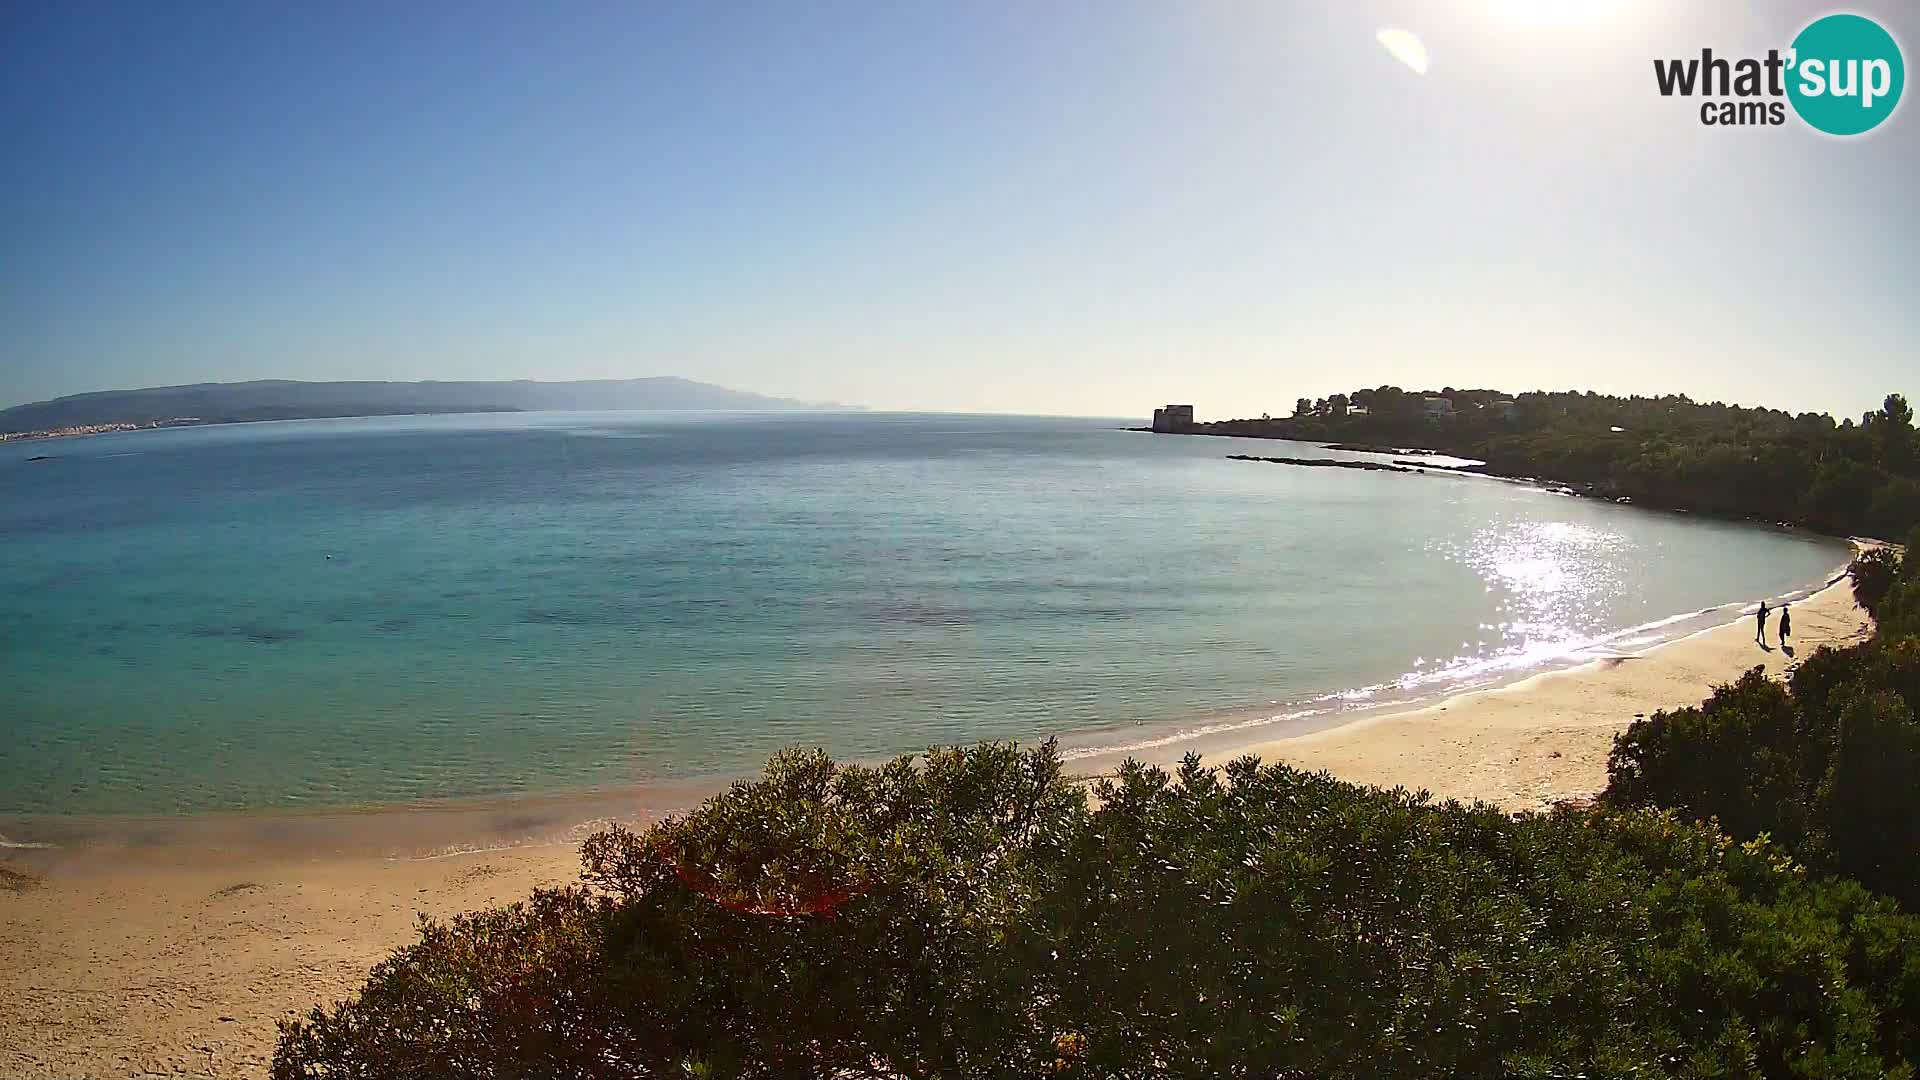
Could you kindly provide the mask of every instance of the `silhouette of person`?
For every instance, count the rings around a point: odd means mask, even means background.
[[[1756,614],[1756,641],[1765,646],[1765,633],[1769,609],[1764,599],[1760,604]]]
[[[1778,635],[1783,645],[1784,645],[1791,632],[1791,626],[1789,605],[1783,603],[1780,609]]]

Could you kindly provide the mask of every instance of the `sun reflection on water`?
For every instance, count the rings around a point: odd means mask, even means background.
[[[1477,574],[1495,599],[1496,621],[1479,624],[1479,639],[1459,642],[1459,653],[1451,657],[1420,658],[1404,686],[1441,679],[1464,678],[1530,665],[1598,643],[1610,629],[1607,615],[1626,587],[1621,568],[1632,544],[1625,535],[1581,523],[1508,521],[1481,528],[1463,543],[1436,542],[1431,550],[1449,562],[1460,564]]]

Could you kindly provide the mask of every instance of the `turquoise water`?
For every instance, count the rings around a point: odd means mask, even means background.
[[[1304,469],[1224,460],[1228,453],[1346,456],[1310,446],[1121,432],[1116,421],[884,414],[671,415],[626,413],[387,418],[183,429],[0,446],[0,813],[114,813],[327,806],[566,790],[751,770],[791,742],[867,757],[955,741],[1062,734],[1079,750],[1487,680],[1614,640],[1643,643],[1646,624],[1815,584],[1846,558],[1841,544],[1777,530],[1636,510],[1484,479]]]

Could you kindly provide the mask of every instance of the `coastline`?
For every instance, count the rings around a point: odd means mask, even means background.
[[[1670,615],[1589,638],[1556,643],[1517,654],[1499,654],[1461,665],[1410,671],[1384,682],[1282,701],[1124,728],[1090,729],[1061,737],[1070,770],[1080,773],[1105,774],[1127,756],[1162,766],[1175,765],[1187,752],[1197,752],[1216,764],[1256,747],[1268,747],[1382,717],[1425,711],[1474,694],[1512,687],[1549,675],[1640,657],[1751,617],[1754,605],[1735,602]],[[1863,538],[1848,538],[1849,556],[1815,583],[1766,598],[1771,603],[1805,604],[1821,593],[1845,584],[1850,559],[1882,542]],[[1843,602],[1852,607],[1850,592]]]
[[[412,938],[417,912],[444,917],[574,879],[579,838],[613,820],[639,822],[693,804],[726,781],[708,779],[636,800],[635,793],[308,815],[233,815],[120,830],[103,846],[6,851],[0,883],[0,952],[13,961],[0,970],[0,1076],[264,1075],[278,1020],[350,992],[381,957]],[[1795,605],[1795,653],[1759,649],[1744,617],[1668,641],[1425,703],[1390,705],[1332,716],[1337,726],[1297,733],[1258,724],[1156,746],[1081,756],[1070,764],[1079,775],[1107,772],[1125,756],[1168,766],[1197,749],[1214,765],[1247,753],[1367,784],[1428,790],[1439,798],[1481,799],[1518,812],[1590,797],[1602,788],[1612,736],[1640,714],[1698,703],[1711,689],[1758,664],[1777,676],[1816,646],[1861,640],[1871,628],[1843,576]]]
[[[1297,435],[1259,434],[1213,429],[1212,424],[1240,421],[1219,421],[1181,429],[1159,430],[1149,427],[1127,427],[1120,430],[1158,435],[1197,436],[1290,443],[1340,454],[1366,455],[1362,458],[1339,458],[1339,467],[1368,471],[1478,478],[1533,487],[1569,497],[1586,498],[1675,514],[1697,515],[1707,519],[1819,531],[1819,526],[1801,520],[1787,521],[1756,514],[1692,507],[1631,496],[1589,480],[1564,480],[1498,467],[1488,461],[1466,456],[1467,452],[1394,447]],[[1225,459],[1301,466],[1323,465],[1321,461],[1245,454],[1227,454]],[[1459,465],[1401,458],[1446,458]],[[1373,459],[1387,458],[1391,467],[1383,467]]]
[[[1871,635],[1871,617],[1853,601],[1850,582],[1842,577],[1793,605],[1795,636],[1789,653],[1773,643],[1764,651],[1753,639],[1751,618],[1744,616],[1638,652],[1596,658],[1576,667],[1535,673],[1510,684],[1461,692],[1418,707],[1378,709],[1342,724],[1288,737],[1244,739],[1207,751],[1207,760],[1216,765],[1243,754],[1333,775],[1354,783],[1428,791],[1438,798],[1489,802],[1512,812],[1546,810],[1561,802],[1589,800],[1606,787],[1606,760],[1614,735],[1651,712],[1699,704],[1716,687],[1757,666],[1776,679],[1789,673],[1799,660],[1821,645],[1847,646]],[[1133,755],[1161,767],[1176,766],[1189,747],[1175,744],[1159,753]],[[1102,769],[1118,764],[1115,757],[1088,760]]]
[[[401,802],[139,814],[0,814],[0,866],[41,878],[126,873],[130,868],[246,867],[287,859],[373,858],[409,862],[572,842],[612,823],[636,826],[693,808],[749,773],[715,772],[675,778],[533,793],[490,794]],[[1057,733],[1070,773],[1090,777],[1109,773],[1126,757],[1169,767],[1192,751],[1217,764],[1254,748],[1273,747],[1388,716],[1431,711],[1464,697],[1663,648],[1739,618],[1744,605],[1732,603],[1677,614],[1522,655],[1499,655],[1462,667],[1406,672],[1382,682],[1171,719],[1086,727]],[[1818,582],[1780,595],[1798,605],[1844,579],[1845,563]],[[892,758],[888,756],[852,759],[876,766]]]

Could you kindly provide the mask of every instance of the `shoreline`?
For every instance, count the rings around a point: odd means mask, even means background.
[[[1177,721],[1141,725],[1129,732],[1128,741],[1104,745],[1075,745],[1066,747],[1070,770],[1089,759],[1115,765],[1129,753],[1153,764],[1176,764],[1186,752],[1196,751],[1211,759],[1314,734],[1332,731],[1379,716],[1419,711],[1474,694],[1506,688],[1541,677],[1642,656],[1738,622],[1753,614],[1752,603],[1731,602],[1660,618],[1529,655],[1494,656],[1460,667],[1408,672],[1385,682],[1249,707],[1185,717]],[[1846,582],[1846,562],[1815,583],[1765,598],[1799,605]],[[1852,539],[1854,555],[1880,542]],[[1103,734],[1117,737],[1119,730],[1106,730]]]
[[[638,826],[691,808],[754,772],[717,772],[643,782],[543,792],[462,796],[408,802],[276,807],[141,814],[0,813],[0,868],[44,878],[126,872],[129,867],[244,866],[291,859],[368,858],[409,862],[574,842],[612,823]],[[1738,601],[1677,614],[1522,656],[1495,656],[1465,667],[1406,672],[1382,682],[1161,720],[1093,726],[1057,733],[1069,773],[1091,777],[1109,773],[1127,756],[1169,767],[1190,751],[1219,763],[1242,752],[1348,727],[1378,717],[1445,706],[1455,698],[1505,688],[1537,678],[1665,648],[1752,613]],[[1845,563],[1816,582],[1778,595],[1798,605],[1845,580]],[[896,755],[846,760],[877,766]],[[1853,540],[1856,552],[1876,542]]]
[[[1758,526],[1816,531],[1814,526],[1798,521],[1774,520],[1750,514],[1701,509],[1635,499],[1616,490],[1610,492],[1595,481],[1560,480],[1541,475],[1529,475],[1502,470],[1485,461],[1465,456],[1463,452],[1384,447],[1343,441],[1275,435],[1258,435],[1197,428],[1181,430],[1159,430],[1149,427],[1127,427],[1120,430],[1147,434],[1210,437],[1292,443],[1332,451],[1391,458],[1396,455],[1444,457],[1469,463],[1455,466],[1409,461],[1392,461],[1401,468],[1367,470],[1479,478],[1530,486],[1569,497],[1584,498],[1673,514],[1694,515],[1712,520],[1746,523]],[[1228,454],[1227,459],[1298,465],[1306,463],[1297,459]],[[1859,545],[1858,537],[1845,538]]]
[[[1871,617],[1855,603],[1845,575],[1794,603],[1796,640],[1784,651],[1776,641],[1777,620],[1769,620],[1770,642],[1764,650],[1755,642],[1746,615],[1631,654],[1599,657],[1572,668],[1537,672],[1505,685],[1456,693],[1420,707],[1379,710],[1340,725],[1285,738],[1248,741],[1214,752],[1213,763],[1248,754],[1362,784],[1430,791],[1436,798],[1488,802],[1511,812],[1548,810],[1558,803],[1589,801],[1606,787],[1606,761],[1614,736],[1635,720],[1661,710],[1699,705],[1717,687],[1758,666],[1775,679],[1791,673],[1800,659],[1822,645],[1844,646],[1866,640],[1872,633]],[[1150,762],[1166,767],[1178,764],[1179,755],[1165,754]]]
[[[301,819],[240,814],[258,836],[204,835],[198,848],[131,835],[90,863],[54,849],[7,851],[0,880],[0,950],[13,962],[0,969],[0,1075],[90,1077],[160,1074],[261,1076],[267,1071],[278,1019],[344,996],[363,982],[369,967],[414,937],[417,913],[440,917],[524,898],[532,889],[576,880],[579,838],[617,815],[583,822],[572,814],[579,802],[557,799],[527,814],[525,803],[321,815],[319,823],[411,827],[418,838],[477,825],[534,842],[493,846],[472,842],[396,855],[346,843],[296,850]],[[1482,799],[1516,812],[1590,797],[1602,788],[1612,738],[1638,715],[1694,704],[1756,663],[1778,676],[1814,647],[1862,640],[1872,627],[1843,577],[1794,605],[1798,641],[1792,653],[1756,646],[1745,618],[1724,622],[1669,642],[1411,706],[1383,706],[1321,730],[1278,737],[1271,727],[1241,729],[1211,747],[1192,740],[1072,761],[1076,775],[1099,775],[1127,756],[1170,767],[1190,750],[1202,750],[1213,765],[1247,753],[1365,784],[1431,791],[1437,798]],[[701,791],[691,785],[659,803],[696,804]],[[626,820],[641,821],[655,812],[623,801]],[[604,794],[603,807],[626,797]]]
[[[240,866],[291,859],[374,858],[402,862],[575,843],[594,830],[615,823],[638,826],[694,807],[750,773],[714,773],[608,786],[521,794],[489,794],[405,802],[133,814],[0,813],[0,867],[42,878],[123,872],[130,867]],[[1745,602],[1730,602],[1645,622],[1527,656],[1495,656],[1461,669],[1404,672],[1383,682],[1156,721],[1099,725],[1058,733],[1069,773],[1091,777],[1108,774],[1129,755],[1151,765],[1174,766],[1190,751],[1217,763],[1256,748],[1270,748],[1394,715],[1442,710],[1456,699],[1509,688],[1546,676],[1646,655],[1729,625],[1752,613]],[[1779,594],[1798,606],[1847,582],[1844,562],[1814,583]],[[1849,537],[1855,555],[1881,542]],[[847,759],[877,766],[894,756]]]

